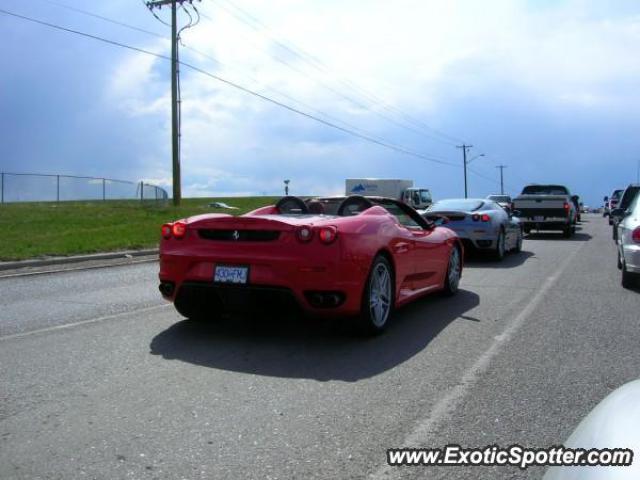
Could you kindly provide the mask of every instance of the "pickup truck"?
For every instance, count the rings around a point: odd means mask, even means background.
[[[570,191],[567,187],[559,185],[529,185],[524,187],[522,193],[513,200],[514,208],[525,233],[529,233],[533,230],[561,230],[567,239],[575,233],[577,213]]]

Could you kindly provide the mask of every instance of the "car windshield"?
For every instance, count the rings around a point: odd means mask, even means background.
[[[639,190],[640,190],[640,186],[629,186],[625,191],[622,197],[620,204],[620,208],[627,208],[632,202],[636,197]]]
[[[442,200],[437,202],[429,208],[429,211],[437,212],[438,211],[474,211],[478,210],[483,207],[484,203],[486,203],[481,200],[469,199],[451,199],[447,200]]]
[[[396,202],[389,200],[388,201],[380,199],[371,199],[373,204],[381,206],[387,210],[391,214],[395,216],[398,220],[400,224],[409,227],[422,227],[401,208]]]
[[[569,193],[566,187],[553,185],[531,185],[523,188],[522,194],[529,195],[566,195]]]
[[[432,201],[432,197],[430,192],[426,190],[424,190],[420,192],[420,196],[422,203],[428,203]]]
[[[615,190],[611,196],[611,199],[618,200],[619,200],[621,195],[622,195],[623,190]]]

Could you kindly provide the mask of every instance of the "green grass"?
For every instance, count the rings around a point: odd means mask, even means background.
[[[18,260],[36,257],[58,255],[62,256],[69,255],[156,247],[159,241],[160,227],[163,223],[198,214],[215,212],[241,214],[259,207],[275,203],[276,197],[237,197],[233,198],[200,198],[184,199],[180,207],[174,207],[169,203],[165,205],[132,201],[37,203],[13,203],[0,205],[0,226],[2,233],[0,244],[0,260]],[[239,208],[239,210],[216,209],[206,206],[213,201],[220,201]]]

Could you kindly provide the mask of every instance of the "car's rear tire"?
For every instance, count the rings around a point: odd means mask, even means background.
[[[498,261],[502,261],[506,254],[506,236],[504,230],[500,230],[500,232],[497,240],[495,249],[493,253],[494,259]]]
[[[447,296],[455,295],[459,289],[459,284],[462,272],[462,255],[460,249],[457,245],[454,245],[451,251],[444,284],[443,294]]]
[[[622,268],[622,272],[621,283],[624,289],[630,289],[635,288],[638,284],[638,275],[627,270],[624,260],[621,260]]]
[[[192,321],[205,322],[211,322],[216,320],[220,317],[221,313],[219,309],[214,309],[211,305],[206,303],[200,295],[179,294],[174,301],[174,306],[180,315]]]
[[[368,336],[377,335],[383,332],[387,327],[394,308],[395,285],[393,269],[388,259],[383,255],[377,255],[374,259],[368,276],[365,285],[358,324],[361,333]]]

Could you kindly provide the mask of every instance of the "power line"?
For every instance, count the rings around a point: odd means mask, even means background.
[[[341,98],[364,110],[374,114],[399,127],[413,132],[413,133],[454,146],[456,141],[440,139],[432,133],[425,132],[415,127],[405,120],[400,121],[372,108],[364,103],[360,100],[339,90],[331,85],[329,83],[311,75],[306,71],[292,64],[286,60],[254,43],[255,46],[269,56],[274,60],[297,73],[309,79]],[[255,25],[251,24],[226,7],[215,0],[210,0],[215,2],[219,7],[223,9],[242,22],[259,31]],[[273,37],[269,37],[274,43],[298,57],[304,60],[304,56]],[[376,106],[388,111],[394,108],[381,104],[381,101],[376,101],[367,100]],[[314,59],[313,67],[328,72],[326,68],[322,69],[317,66],[318,61]],[[212,22],[214,21],[208,15],[201,13],[202,17]],[[269,28],[263,25],[264,30]],[[250,15],[245,12],[244,15]]]
[[[220,3],[220,0],[211,0],[239,20],[267,37],[280,47],[286,50],[295,56],[306,62],[320,72],[328,73],[332,73],[329,67],[317,57],[305,51],[290,41],[286,42],[280,40],[273,35],[273,30],[266,25],[259,19],[230,0],[224,0],[224,2],[232,7],[237,13],[232,12],[231,10]],[[394,112],[401,117],[407,122],[427,130],[447,140],[450,145],[455,145],[456,142],[460,143],[464,143],[464,141],[440,131],[413,117],[397,107],[390,105],[384,100],[378,96],[362,88],[349,79],[338,76],[338,81],[351,90],[355,91],[368,100],[373,103],[379,103],[382,108],[390,112]],[[245,18],[240,18],[240,15]]]
[[[307,109],[312,111],[319,115],[323,116],[373,138],[398,146],[400,146],[381,137],[327,113],[317,109],[306,103],[284,92],[269,86],[264,86],[265,89],[302,106]],[[110,23],[166,40],[171,40],[170,37],[155,33],[121,21],[116,20],[84,10],[73,7],[51,0],[39,0],[47,3],[85,15],[103,20]],[[222,67],[229,67],[216,58],[188,45],[185,45],[182,37],[180,40],[183,47],[198,55],[211,61]],[[257,84],[262,83],[254,77],[243,73],[244,76]],[[145,1],[141,0],[146,9],[147,7]],[[193,9],[197,11],[194,5],[192,5]]]
[[[410,150],[404,147],[395,145],[386,141],[381,141],[369,136],[338,125],[303,111],[243,86],[237,83],[211,73],[203,69],[180,60],[179,64],[185,67],[253,96],[297,114],[347,134],[400,153],[443,165],[456,166],[456,164],[442,160]],[[74,34],[112,45],[168,61],[172,61],[169,56],[157,53],[110,39],[54,24],[31,17],[0,9],[0,13],[61,31]]]

